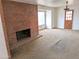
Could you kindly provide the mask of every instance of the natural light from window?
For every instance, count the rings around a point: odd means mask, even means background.
[[[45,12],[38,12],[38,24],[39,26],[44,25],[45,25]]]

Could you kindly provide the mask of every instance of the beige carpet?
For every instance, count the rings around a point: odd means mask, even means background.
[[[79,59],[79,32],[77,31],[66,30],[52,29],[46,29],[48,30],[44,30],[39,33],[43,36],[42,37],[36,40],[35,40],[28,44],[24,44],[24,45],[16,49],[15,52],[13,59]]]

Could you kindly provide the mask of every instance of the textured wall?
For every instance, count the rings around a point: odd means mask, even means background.
[[[38,10],[36,5],[34,5],[22,3],[9,1],[4,1],[3,3],[4,9],[4,13],[7,26],[8,31],[8,35],[11,46],[12,45],[16,43],[17,43],[16,36],[16,31],[24,30],[25,29],[30,28],[31,30],[31,35],[32,37],[37,35],[38,33],[38,19],[37,21],[38,17],[37,19],[38,14],[37,16],[38,11],[37,13]]]

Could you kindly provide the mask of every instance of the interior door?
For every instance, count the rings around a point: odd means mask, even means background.
[[[65,19],[64,28],[67,29],[72,29],[73,19],[73,10],[65,10]]]

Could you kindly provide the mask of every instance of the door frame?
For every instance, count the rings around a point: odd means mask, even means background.
[[[66,29],[68,28],[65,28],[65,24],[66,18],[66,11],[72,11],[72,25],[71,30],[73,26],[73,20],[74,10],[72,9],[70,10],[65,10],[65,14],[64,21],[64,29]]]

